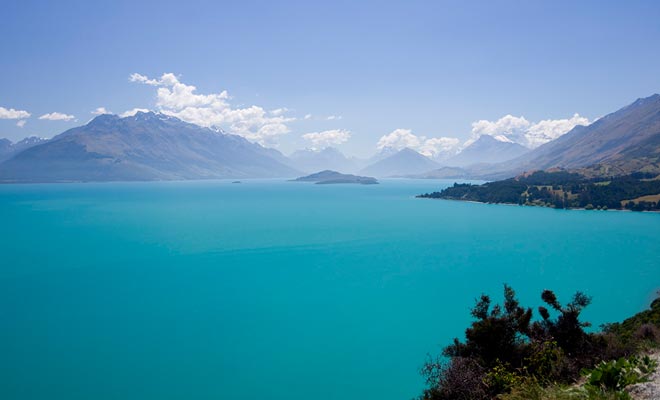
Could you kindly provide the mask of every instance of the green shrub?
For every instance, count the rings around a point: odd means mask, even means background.
[[[616,336],[626,345],[630,347],[635,351],[642,351],[649,348],[657,347],[660,342],[660,336],[658,329],[660,326],[660,297],[651,303],[650,309],[641,312],[627,319],[620,323],[612,323],[603,325],[602,328],[605,333],[611,334]]]
[[[537,381],[532,379],[527,379],[520,385],[513,388],[510,393],[500,395],[496,397],[499,400],[620,400],[612,394],[608,393],[600,393],[596,391],[590,391],[580,387],[556,385],[544,386]]]
[[[558,346],[556,341],[545,341],[541,342],[532,342],[529,348],[529,356],[524,359],[526,373],[540,382],[549,384],[564,380],[566,376],[570,374],[568,371],[570,369],[568,361],[562,349]]]
[[[492,304],[489,296],[483,294],[471,311],[474,320],[465,333],[465,342],[455,338],[454,343],[443,350],[444,358],[428,361],[423,370],[428,386],[421,398],[425,400],[484,400],[488,399],[525,400],[575,399],[594,400],[628,400],[631,396],[623,390],[626,386],[643,381],[657,368],[657,363],[648,357],[638,358],[630,355],[660,344],[660,298],[652,302],[651,308],[621,322],[603,326],[603,332],[591,333],[584,330],[589,324],[581,320],[581,311],[590,304],[591,298],[578,291],[568,303],[561,304],[552,291],[544,290],[540,297],[547,306],[538,308],[540,319],[532,322],[532,309],[520,306],[512,288],[504,284],[504,303]],[[574,386],[582,370],[587,382],[581,386]]]
[[[623,358],[601,363],[591,370],[585,370],[584,373],[587,379],[587,386],[599,389],[603,389],[611,391],[622,391],[626,386],[646,381],[648,377],[657,367],[657,363],[649,357],[645,356],[641,359],[633,356],[627,359]]]
[[[557,342],[558,346],[569,356],[575,356],[591,349],[589,338],[583,328],[590,326],[591,323],[580,321],[580,315],[583,309],[587,307],[591,302],[591,298],[580,292],[576,292],[571,301],[565,305],[560,304],[554,292],[547,290],[543,290],[541,297],[544,302],[558,313],[558,317],[551,319],[549,310],[544,307],[539,307],[538,310],[543,320],[532,325],[532,337],[537,340],[543,340],[548,337]]]
[[[469,357],[477,360],[488,369],[493,367],[501,362],[516,366],[520,366],[523,356],[524,346],[533,310],[521,307],[515,296],[515,292],[509,285],[504,285],[504,302],[502,306],[498,304],[491,307],[491,300],[489,296],[483,294],[477,302],[471,313],[476,320],[465,332],[466,342],[462,343],[456,338],[454,344],[445,348],[444,355],[451,357]]]
[[[490,392],[494,394],[506,393],[510,392],[512,388],[521,385],[524,379],[518,374],[510,370],[510,366],[497,360],[497,364],[487,372],[484,381]]]

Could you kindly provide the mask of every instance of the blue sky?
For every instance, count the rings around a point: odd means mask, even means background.
[[[162,109],[166,101],[157,90],[174,91],[174,83],[162,79],[163,73],[172,73],[181,88],[197,87],[193,95],[210,95],[222,103],[210,121],[287,152],[297,148],[335,144],[345,153],[366,156],[372,154],[382,137],[396,131],[390,143],[434,146],[433,138],[454,138],[462,144],[475,136],[475,131],[496,135],[503,132],[516,142],[514,130],[544,129],[552,123],[539,126],[538,121],[570,119],[576,114],[591,121],[632,101],[660,91],[660,1],[602,2],[537,1],[267,2],[101,2],[63,2],[3,1],[0,19],[0,107],[0,135],[15,140],[32,135],[49,137],[88,121],[99,106],[118,114],[135,108]],[[135,72],[152,81],[151,85],[129,77]],[[185,114],[171,103],[164,111]],[[492,122],[476,128],[472,124],[480,120]],[[508,114],[517,119],[497,122]],[[304,138],[304,133],[328,133]],[[199,102],[193,97],[182,101]]]

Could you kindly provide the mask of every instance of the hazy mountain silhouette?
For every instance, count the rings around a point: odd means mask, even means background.
[[[236,135],[227,134],[184,122],[177,118],[153,112],[139,112],[134,116],[123,118],[113,115],[100,115],[84,126],[71,129],[46,142],[22,151],[0,164],[0,180],[24,182],[83,181],[153,180],[270,177],[293,177],[300,173],[285,163],[286,158],[276,150],[265,148]]]

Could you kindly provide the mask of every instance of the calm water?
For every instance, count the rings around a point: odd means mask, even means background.
[[[4,399],[410,399],[424,387],[418,371],[428,353],[435,353],[465,329],[474,300],[482,291],[500,298],[503,282],[513,285],[525,305],[539,306],[541,289],[554,288],[563,301],[576,290],[585,290],[595,300],[584,316],[595,324],[618,320],[644,308],[660,284],[660,214],[571,211],[415,199],[413,195],[446,185],[439,181],[391,181],[375,186],[315,185],[275,181],[147,183],[0,186],[0,396]]]

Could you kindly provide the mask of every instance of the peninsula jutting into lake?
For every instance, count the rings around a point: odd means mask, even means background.
[[[477,185],[468,183],[457,183],[440,191],[418,195],[417,197],[423,198],[473,201],[485,203],[499,203],[538,206],[570,209],[574,208],[606,210],[611,209],[619,210],[624,209],[635,211],[660,211],[660,174],[640,172],[622,176],[593,178],[586,178],[578,174],[565,171],[538,171],[530,174],[504,180]]]

